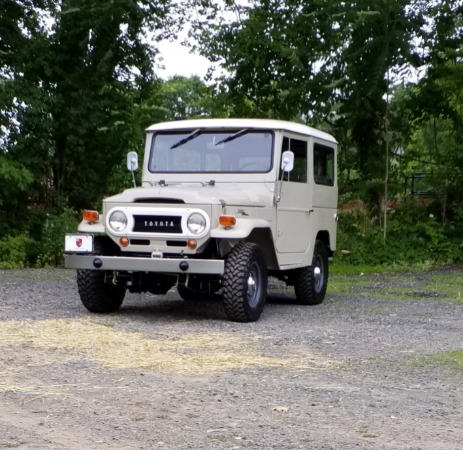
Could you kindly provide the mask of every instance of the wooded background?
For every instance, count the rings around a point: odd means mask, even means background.
[[[340,225],[338,263],[381,265],[430,264],[463,260],[463,192],[461,185],[463,166],[463,2],[459,0],[261,0],[250,2],[195,0],[110,0],[0,0],[0,266],[10,267],[59,265],[65,231],[74,231],[82,208],[101,208],[102,198],[130,186],[130,178],[125,168],[126,151],[142,152],[144,127],[156,122],[196,117],[259,117],[285,119],[309,124],[333,134],[339,142]],[[175,38],[186,26],[190,30],[187,45],[216,64],[205,78],[175,76],[165,81],[158,76],[160,59],[157,47],[161,40]]]

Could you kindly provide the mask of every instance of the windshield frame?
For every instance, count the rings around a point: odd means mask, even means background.
[[[150,174],[158,176],[171,175],[188,175],[192,176],[197,175],[203,176],[220,175],[266,175],[274,171],[275,142],[276,138],[274,130],[255,128],[226,128],[214,129],[204,128],[200,129],[193,127],[190,129],[180,129],[162,130],[152,133],[149,145],[149,154],[146,166]],[[270,149],[266,145],[262,147],[263,157],[266,165],[265,169],[257,170],[214,170],[214,167],[210,170],[154,170],[153,166],[155,163],[154,156],[156,141],[159,136],[171,136],[175,138],[172,146],[164,151],[176,153],[183,147],[181,146],[190,144],[201,136],[208,135],[213,135],[216,148],[210,143],[204,149],[204,155],[215,155],[221,152],[236,151],[236,144],[234,150],[232,145],[241,138],[249,134],[262,135],[262,140],[270,138],[269,143]],[[246,158],[248,154],[244,153],[240,156]],[[179,145],[176,145],[186,138],[189,138]],[[203,152],[198,151],[198,156]],[[226,148],[229,143],[230,149]],[[239,153],[235,158],[240,157]],[[256,156],[256,154],[248,157]]]

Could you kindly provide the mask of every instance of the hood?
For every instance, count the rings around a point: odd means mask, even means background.
[[[244,184],[220,184],[212,185],[197,183],[183,183],[177,184],[167,185],[163,187],[159,186],[144,188],[135,188],[127,189],[122,193],[105,199],[105,202],[112,203],[180,203],[199,205],[223,204],[237,206],[264,206],[273,201],[273,196],[267,187],[259,184],[259,190],[256,185]]]

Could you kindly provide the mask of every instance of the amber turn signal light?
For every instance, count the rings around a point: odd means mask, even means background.
[[[129,239],[126,237],[121,237],[119,241],[119,242],[122,248],[123,247],[127,247],[129,244]]]
[[[83,214],[83,220],[84,220],[88,222],[97,222],[99,219],[99,214],[97,211],[89,210],[85,210]]]
[[[191,250],[192,250],[196,249],[197,245],[197,241],[192,239],[189,239],[187,243],[187,247]]]
[[[233,216],[229,216],[223,215],[219,217],[219,222],[221,226],[226,227],[232,227],[236,225],[236,218]]]

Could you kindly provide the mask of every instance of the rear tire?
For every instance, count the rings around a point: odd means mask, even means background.
[[[294,286],[295,290],[296,300],[299,304],[306,305],[316,305],[322,303],[326,294],[328,279],[328,258],[326,248],[322,241],[317,240],[315,243],[312,265],[307,267],[301,268],[296,270]]]
[[[242,242],[235,246],[228,255],[225,265],[225,270],[223,278],[223,302],[226,315],[229,320],[237,322],[250,322],[257,321],[260,317],[264,307],[267,290],[267,265],[263,251],[257,244]]]

